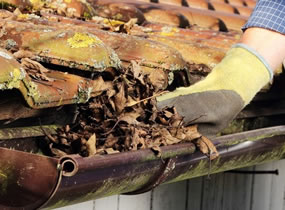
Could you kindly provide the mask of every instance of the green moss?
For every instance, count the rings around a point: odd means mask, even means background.
[[[0,138],[1,140],[5,139],[6,140],[11,139],[24,138],[29,137],[33,137],[42,136],[43,134],[42,128],[43,129],[44,129],[49,133],[55,133],[55,130],[59,127],[55,125],[47,125],[49,126],[45,126],[39,127],[41,126],[26,127],[8,128],[1,129],[0,132]]]
[[[2,0],[1,2],[0,0],[0,5],[1,9],[10,10],[16,9],[18,7],[15,5],[10,3],[10,1],[8,1]]]
[[[116,52],[112,50],[112,51],[109,57],[111,66],[114,66],[116,68],[121,68],[121,60],[120,60],[118,55],[115,53]]]
[[[14,183],[14,181],[15,177],[13,172],[14,172],[13,166],[6,164],[2,165],[0,165],[0,195],[5,195],[7,192],[9,185]]]
[[[84,12],[83,17],[88,20],[91,20],[92,19],[92,15],[90,13],[86,12]]]
[[[123,19],[123,15],[119,13],[115,14],[112,18],[116,20],[122,20]]]
[[[54,208],[58,208],[64,206],[78,203],[103,197],[107,197],[112,195],[133,191],[139,189],[145,184],[152,178],[153,174],[141,175],[134,178],[130,178],[128,177],[132,177],[133,173],[129,172],[129,173],[125,175],[125,179],[118,183],[118,182],[113,179],[110,178],[105,180],[104,181],[101,187],[99,188],[94,192],[87,193],[87,194],[77,198],[71,201],[67,200],[61,200],[55,204],[49,207],[49,208],[53,209]]]
[[[87,89],[82,88],[80,84],[80,81],[78,87],[79,85],[79,87],[77,92],[75,96],[74,95],[75,101],[73,102],[78,103],[85,103],[90,99],[92,91],[94,90],[92,89],[94,88],[90,87]]]
[[[221,157],[218,158],[210,163],[210,161],[206,159],[201,161],[196,165],[189,165],[189,166],[188,170],[184,173],[178,176],[174,179],[167,183],[175,182],[187,179],[216,173],[249,166],[265,163],[267,162],[282,159],[285,153],[285,145],[283,145],[283,146],[277,149],[263,153],[257,156],[257,154],[253,155],[249,153],[238,156],[234,158],[225,160],[221,160]]]
[[[1,81],[2,79],[1,89],[7,89],[20,88],[20,84],[23,79],[25,78],[26,74],[24,70],[17,68],[12,68],[12,66],[8,66],[6,70],[5,68],[6,71],[2,71],[7,75],[2,75]]]

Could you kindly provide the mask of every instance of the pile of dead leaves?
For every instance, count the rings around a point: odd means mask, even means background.
[[[58,130],[57,135],[51,136],[49,135],[47,139],[51,153],[55,156],[61,156],[67,154],[79,154],[83,156],[87,156],[107,154],[150,148],[159,156],[161,155],[160,147],[184,142],[189,142],[194,140],[204,154],[218,153],[210,141],[200,135],[195,125],[186,127],[183,126],[183,118],[176,112],[175,108],[167,108],[163,110],[157,110],[155,97],[162,92],[151,82],[149,77],[140,70],[134,62],[127,68],[122,70],[113,78],[108,78],[108,82],[112,82],[113,88],[108,89],[99,96],[91,99],[87,104],[78,106],[78,115],[74,123]]]

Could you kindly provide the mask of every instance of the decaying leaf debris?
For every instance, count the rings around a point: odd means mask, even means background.
[[[83,156],[107,154],[151,148],[160,157],[160,146],[169,145],[196,140],[199,142],[204,141],[202,136],[197,130],[197,126],[195,125],[185,127],[183,124],[183,118],[176,112],[175,108],[168,108],[161,111],[157,110],[155,96],[161,94],[161,90],[151,83],[150,78],[142,72],[140,68],[134,63],[127,68],[111,74],[118,74],[113,78],[108,78],[114,86],[97,97],[91,99],[88,103],[78,106],[78,114],[74,123],[58,130],[58,134],[51,138],[47,138],[50,148],[51,153],[56,156],[60,156],[64,154],[69,154],[78,153]],[[202,145],[201,151],[215,158],[218,153],[213,146],[210,151],[203,149],[206,146]],[[60,154],[58,150],[65,152]],[[196,145],[200,147],[201,143]]]

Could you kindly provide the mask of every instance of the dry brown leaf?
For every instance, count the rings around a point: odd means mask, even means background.
[[[207,138],[203,136],[197,141],[197,145],[200,150],[202,153],[207,155],[208,157],[209,155],[210,160],[212,160],[218,157],[219,155],[219,154],[216,148],[212,142]]]
[[[132,97],[128,95],[127,102],[127,106],[129,106],[133,104],[137,104],[139,100],[137,100]]]
[[[126,99],[124,86],[123,82],[119,87],[119,92],[115,95],[114,100],[117,113],[121,113],[124,109],[126,106],[127,99]]]
[[[128,22],[120,25],[114,28],[111,23],[111,29],[115,32],[130,34],[131,30],[135,24],[136,24],[138,19],[136,18],[131,18]]]
[[[127,124],[136,125],[140,123],[137,120],[137,119],[140,115],[141,114],[134,111],[133,112],[129,112],[121,114],[119,117],[119,121],[123,121],[129,123]]]
[[[164,139],[161,135],[159,136],[155,136],[157,137],[153,138],[151,142],[147,142],[149,143],[148,146],[148,147],[152,148],[150,147],[156,146],[160,146],[158,147],[162,146],[166,146],[167,145],[166,141],[165,137]]]
[[[101,77],[103,76],[100,76],[96,78],[95,81],[96,86],[94,86],[92,92],[94,93],[98,93],[94,95],[96,96],[99,95],[104,91],[107,90],[112,91],[110,90],[114,88],[112,83],[110,82],[103,81],[105,80]]]
[[[111,89],[108,89],[106,93],[109,99],[110,98],[112,97],[115,96],[116,92],[114,88],[109,88]]]
[[[109,102],[111,106],[114,111],[116,110],[116,105],[113,99],[111,98],[110,97]]]
[[[155,145],[156,146],[151,147],[152,151],[154,152],[157,157],[161,157],[162,153],[161,152],[161,148],[159,146]]]
[[[104,145],[106,148],[112,147],[118,142],[119,138],[117,137],[115,137],[111,134],[110,133],[107,137],[107,138]]]
[[[168,84],[168,74],[167,70],[160,69],[156,69],[152,71],[148,77],[151,83],[155,88],[158,92],[158,90],[163,90],[167,88]]]
[[[131,144],[132,138],[130,136],[126,136],[124,144],[126,149],[129,150],[131,149]]]
[[[88,140],[86,143],[87,150],[88,154],[88,156],[92,156],[96,154],[96,137],[95,132]]]
[[[105,153],[105,149],[101,147],[101,148],[96,149],[97,151],[96,152],[96,156],[97,154],[101,155]]]
[[[22,15],[22,13],[19,8],[16,8],[13,12],[13,14],[17,16]]]
[[[164,138],[165,140],[167,145],[170,145],[175,144],[181,142],[181,140],[172,136],[169,131],[165,128],[162,128],[160,132],[163,139]]]
[[[114,148],[108,148],[104,150],[107,154],[112,154],[119,153],[119,151],[117,150],[112,149]]]
[[[138,147],[142,148],[146,148],[145,143],[144,137],[143,139],[140,134],[141,134],[141,131],[138,129],[134,128],[133,131],[134,129],[133,136],[131,146],[132,146],[132,150],[136,150],[140,149]]]
[[[197,145],[199,149],[203,154],[207,154],[208,156],[209,153],[209,149],[207,145],[202,139],[201,137],[197,142]]]
[[[192,141],[201,137],[201,134],[198,132],[197,127],[196,125],[191,125],[193,126],[183,127],[184,126],[177,128],[174,127],[169,129],[172,136],[173,136],[184,141]]]
[[[144,79],[145,75],[144,75],[142,70],[140,66],[136,61],[132,60],[131,61],[132,69],[134,76],[134,78],[140,81],[142,85],[145,85],[145,83]]]
[[[27,58],[32,58],[34,56],[32,52],[23,50],[20,50],[16,52],[13,54],[14,57],[18,59]]]
[[[166,92],[162,92],[155,94],[149,97],[141,99],[142,100],[129,102],[127,103],[127,107],[130,107],[138,104],[142,102],[149,101],[147,100],[151,101],[150,100],[155,98],[160,95],[164,94]]]
[[[59,158],[64,156],[68,154],[63,151],[59,149],[55,148],[53,148],[51,147],[50,149],[52,153],[54,156],[55,157]]]
[[[125,26],[123,26],[127,34],[130,34],[131,30],[136,23],[137,23],[138,19],[136,18],[131,18],[127,23],[123,24]]]
[[[45,74],[48,72],[49,72],[46,68],[39,63],[28,58],[22,58],[21,61],[21,65],[31,77],[37,80],[48,81],[54,81],[54,79],[50,78]]]
[[[181,126],[183,123],[183,117],[176,113],[174,113],[171,117],[169,123],[170,121],[170,125],[174,127],[181,127]]]
[[[191,125],[193,126],[188,126],[184,128],[184,131],[185,135],[186,135],[184,140],[187,141],[191,141],[195,139],[197,139],[201,137],[201,135],[198,131],[198,126],[196,125]]]
[[[170,118],[172,117],[173,113],[169,112],[171,111],[164,110],[163,113],[165,117]]]

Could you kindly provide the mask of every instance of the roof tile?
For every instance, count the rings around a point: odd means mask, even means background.
[[[154,89],[163,90],[170,85],[185,86],[197,81],[209,73],[214,66],[221,61],[228,49],[239,40],[241,33],[240,28],[245,22],[255,2],[251,0],[208,1],[202,0],[160,0],[158,4],[148,0],[141,1],[121,0],[92,0],[88,1],[66,0],[62,1],[52,0],[47,2],[35,0],[26,1],[18,0],[4,0],[7,4],[4,10],[0,10],[0,47],[4,48],[0,50],[0,88],[3,92],[17,89],[22,94],[24,101],[11,99],[13,106],[5,114],[1,115],[0,120],[42,116],[42,111],[46,109],[71,104],[84,103],[112,87],[112,80],[107,78],[119,74],[122,70],[139,67],[141,73],[147,75]],[[13,110],[18,102],[20,103],[18,110],[13,116]]]

